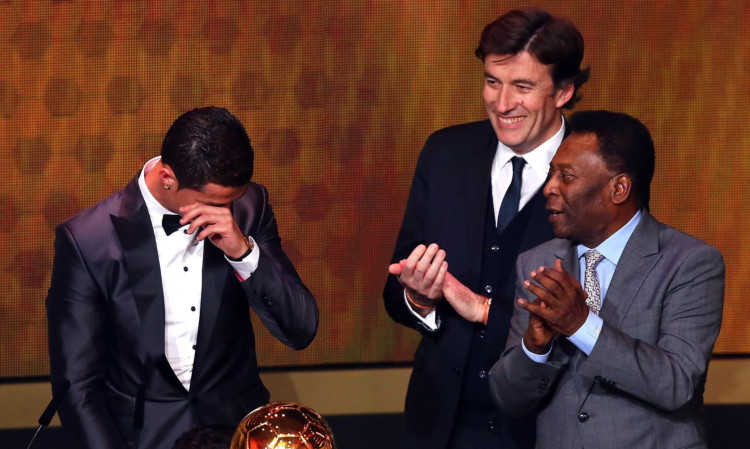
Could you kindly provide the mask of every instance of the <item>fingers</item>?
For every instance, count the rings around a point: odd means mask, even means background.
[[[228,256],[233,257],[244,254],[247,250],[247,245],[245,237],[234,219],[228,207],[214,206],[201,203],[194,203],[180,208],[180,213],[182,213],[181,224],[190,224],[187,233],[194,234],[197,230],[196,240],[208,239]]]
[[[204,204],[196,203],[183,209],[187,209],[183,214],[181,221],[182,224],[190,224],[187,232],[191,234],[200,228],[204,229],[198,234],[198,239],[201,240],[215,233],[224,233],[235,223],[229,208],[209,206]],[[213,230],[208,228],[212,227],[219,228]]]
[[[549,317],[550,311],[546,304],[542,300],[538,299],[532,303],[522,298],[517,298],[517,304],[521,307],[526,310],[530,313],[530,321],[532,316],[533,318],[544,320]]]
[[[426,250],[426,245],[420,244],[415,248],[403,264],[403,271],[405,276],[411,276],[415,269],[417,264]]]
[[[580,283],[562,268],[561,260],[557,259],[553,268],[541,266],[538,270],[531,271],[530,276],[536,283],[526,280],[524,283],[525,288],[552,307],[567,297],[573,297],[582,295]]]
[[[389,266],[389,273],[399,276],[399,281],[406,287],[420,295],[431,299],[435,299],[442,296],[442,286],[447,270],[446,253],[436,244],[431,244],[427,246],[419,244],[412,252],[406,260]]]
[[[405,260],[402,260],[398,263],[390,264],[388,269],[390,274],[397,276],[401,275],[403,271],[403,267]]]

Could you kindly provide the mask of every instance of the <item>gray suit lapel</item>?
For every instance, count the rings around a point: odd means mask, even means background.
[[[659,223],[648,212],[643,211],[641,220],[626,245],[613,276],[601,309],[600,315],[605,322],[616,327],[620,327],[622,321],[627,314],[637,293],[641,287],[645,279],[660,258],[658,240]]]

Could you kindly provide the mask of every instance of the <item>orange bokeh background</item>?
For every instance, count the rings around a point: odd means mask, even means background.
[[[256,151],[256,181],[268,186],[286,250],[317,299],[321,312],[320,332],[311,346],[300,353],[290,350],[258,328],[259,361],[265,367],[410,362],[419,335],[392,322],[383,310],[381,292],[418,152],[429,133],[443,126],[485,118],[481,101],[482,65],[472,54],[483,26],[503,12],[526,4],[518,1],[397,1],[393,0],[289,2],[172,0],[168,1],[0,1],[0,248],[0,379],[48,375],[44,297],[49,283],[55,225],[124,185],[159,148],[165,130],[180,113],[201,105],[225,106],[245,123]],[[727,261],[727,283],[724,322],[715,353],[750,353],[749,309],[741,304],[750,287],[750,220],[742,205],[750,166],[750,128],[744,115],[750,106],[750,91],[745,84],[750,67],[750,4],[746,1],[659,1],[646,2],[540,1],[536,5],[573,20],[586,41],[585,63],[593,74],[576,109],[608,109],[631,113],[650,127],[657,147],[657,174],[653,183],[652,210],[657,218],[719,247]]]

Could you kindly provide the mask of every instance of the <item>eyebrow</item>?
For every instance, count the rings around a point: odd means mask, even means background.
[[[531,80],[522,78],[520,79],[515,79],[510,82],[513,84],[525,84],[533,86],[537,86],[537,83]],[[484,74],[485,78],[490,78],[497,81],[497,77],[485,71]]]
[[[574,167],[569,163],[563,163],[565,162],[554,164],[551,161],[549,165],[550,170],[556,169],[560,169],[565,168],[571,169]]]

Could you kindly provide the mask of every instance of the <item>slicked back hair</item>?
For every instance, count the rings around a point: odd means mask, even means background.
[[[202,107],[186,112],[176,119],[169,129],[163,141],[161,152],[162,162],[171,168],[181,188],[189,188],[199,190],[209,183],[230,187],[239,187],[248,183],[252,177],[254,156],[250,140],[241,122],[226,109],[217,107]]]

